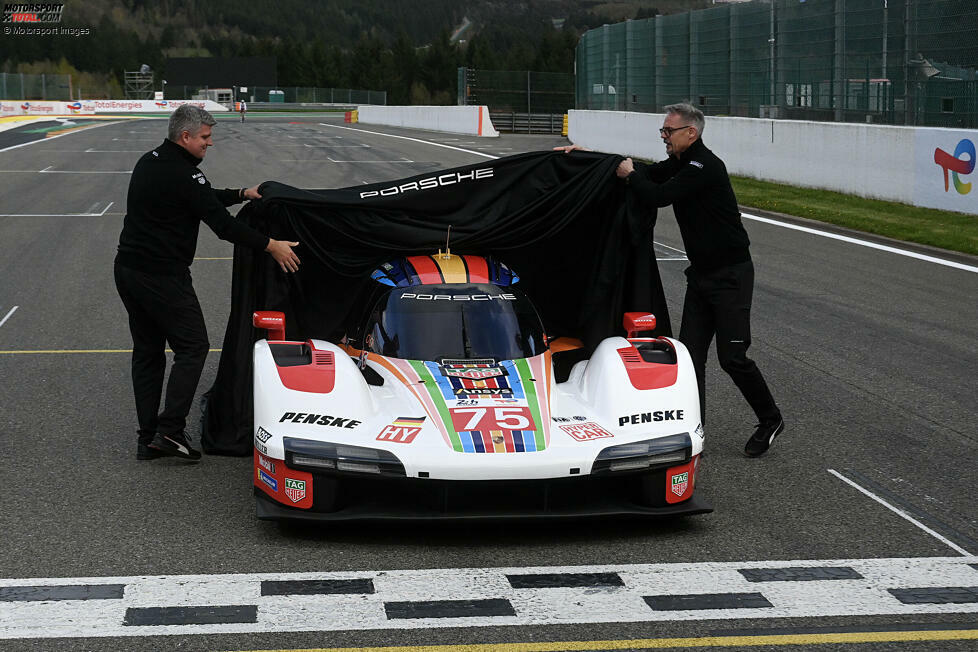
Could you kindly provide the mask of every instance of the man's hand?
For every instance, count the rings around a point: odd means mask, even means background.
[[[243,197],[248,200],[255,199],[259,199],[262,197],[258,191],[258,185],[255,186],[245,189],[243,193]]]
[[[554,151],[563,151],[564,153],[568,153],[572,151],[590,151],[577,144],[571,144],[573,145],[562,146],[558,146],[553,148]]]
[[[616,170],[616,174],[619,178],[623,179],[628,177],[634,171],[634,167],[633,162],[631,158],[624,158],[620,163]]]
[[[275,260],[285,272],[294,272],[298,270],[300,261],[292,249],[300,243],[275,240],[270,238],[265,250],[270,253]]]

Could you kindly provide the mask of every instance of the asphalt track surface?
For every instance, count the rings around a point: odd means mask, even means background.
[[[788,428],[766,457],[749,460],[740,453],[754,423],[752,413],[713,359],[709,365],[707,439],[704,466],[696,488],[717,510],[709,515],[652,523],[615,522],[504,526],[346,525],[316,528],[255,521],[249,458],[205,457],[200,464],[134,460],[134,414],[129,377],[130,335],[112,278],[112,262],[124,212],[128,175],[139,156],[164,139],[163,120],[128,120],[91,127],[4,151],[27,140],[20,128],[0,135],[0,446],[4,457],[0,498],[0,585],[87,578],[281,573],[388,572],[415,570],[624,566],[630,565],[951,558],[978,554],[978,511],[974,491],[978,417],[978,259],[927,250],[926,254],[964,264],[964,270],[748,218],[756,271],[751,355],[762,369],[785,415]],[[2,650],[239,650],[338,647],[491,644],[508,651],[521,643],[574,641],[598,649],[620,648],[621,640],[678,639],[718,636],[717,649],[975,650],[976,640],[900,642],[860,637],[830,645],[820,634],[978,629],[975,600],[938,613],[912,609],[881,615],[653,620],[642,622],[558,622],[538,625],[344,629],[296,632],[215,633],[81,638],[0,638]],[[221,119],[203,169],[215,187],[238,187],[272,179],[307,188],[341,187],[392,179],[564,143],[560,137],[514,136],[486,139],[343,123],[335,116]],[[231,247],[204,228],[192,270],[213,348],[220,348],[229,304]],[[684,287],[682,245],[672,214],[663,210],[654,234],[673,322],[679,325]],[[198,391],[209,388],[217,367],[218,353],[210,356]],[[770,635],[807,635],[800,645]],[[977,565],[973,579],[957,584],[978,590]],[[867,493],[904,512],[903,517]]]

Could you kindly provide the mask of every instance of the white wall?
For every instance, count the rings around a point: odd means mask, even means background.
[[[888,126],[853,123],[834,123],[727,117],[707,117],[703,141],[726,163],[729,173],[792,185],[826,189],[871,198],[969,213],[978,214],[978,187],[972,192],[967,184],[973,176],[978,181],[978,169],[969,175],[959,174],[957,186],[950,177],[946,191],[943,168],[935,163],[935,150],[942,149],[951,155],[963,140],[978,144],[978,130],[968,130]],[[573,142],[594,150],[658,160],[666,155],[657,131],[665,116],[661,114],[571,110],[569,118],[568,138]],[[959,165],[965,166],[969,154],[959,154]]]
[[[424,129],[452,133],[494,137],[500,135],[493,126],[486,106],[387,106],[363,105],[358,108],[357,114],[359,123]]]

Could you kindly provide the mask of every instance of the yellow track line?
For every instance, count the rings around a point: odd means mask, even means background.
[[[978,640],[978,629],[961,630],[935,630],[778,635],[734,636],[587,641],[573,641],[526,643],[448,645],[344,648],[321,648],[262,650],[253,650],[249,652],[486,652],[559,652],[581,650],[648,649],[669,649],[699,647],[751,647],[789,645],[852,644],[858,643],[969,640]]]
[[[80,350],[0,350],[0,355],[5,354],[88,354],[113,353],[131,353],[133,349],[84,349]],[[217,348],[215,349],[209,349],[209,352],[219,352],[223,349]],[[166,349],[167,352],[173,352],[169,349]]]

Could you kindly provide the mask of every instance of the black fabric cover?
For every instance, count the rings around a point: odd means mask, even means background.
[[[296,251],[302,262],[297,274],[285,274],[267,253],[235,246],[231,306],[216,382],[203,400],[202,445],[211,454],[248,455],[252,450],[252,343],[265,335],[251,326],[253,310],[279,310],[285,313],[287,340],[318,338],[338,342],[352,313],[370,290],[370,273],[386,260],[406,255],[431,254],[444,248],[449,224],[451,228],[450,250],[456,254],[491,255],[509,264],[521,277],[520,286],[536,305],[548,335],[578,337],[591,350],[605,337],[622,333],[622,314],[627,311],[649,311],[657,316],[657,335],[671,335],[671,327],[651,240],[656,215],[636,202],[614,173],[622,157],[588,152],[545,152],[528,153],[383,183],[332,190],[302,190],[271,181],[261,185],[262,200],[245,205],[238,217],[272,238],[300,241]]]

